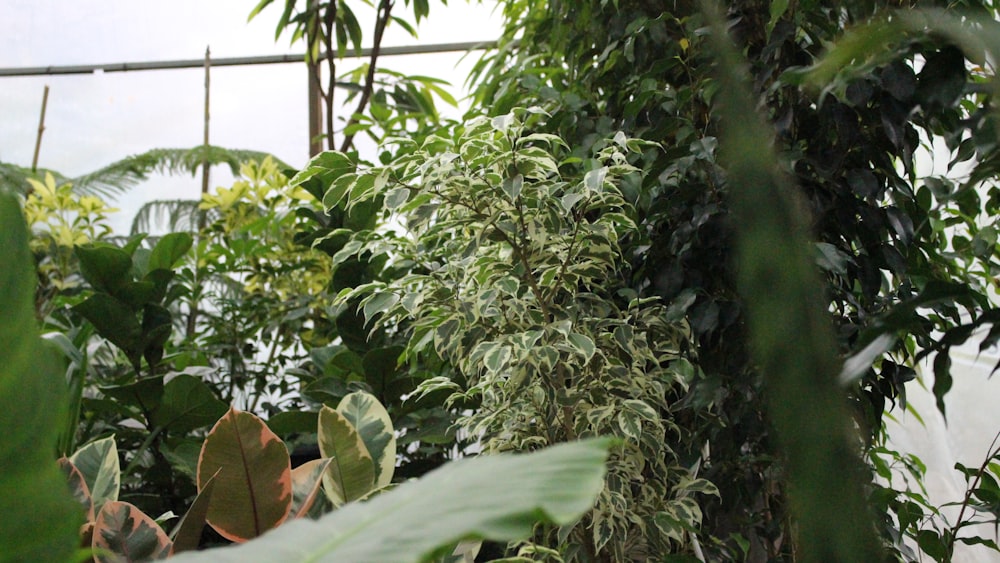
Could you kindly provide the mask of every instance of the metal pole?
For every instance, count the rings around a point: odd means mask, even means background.
[[[96,72],[127,72],[131,71],[200,68],[204,65],[202,58],[180,60],[139,62],[130,62],[103,64],[0,68],[0,77],[73,74],[88,74]],[[390,47],[381,47],[380,57],[405,55],[483,50],[495,47],[496,41],[486,41]],[[304,54],[262,56],[248,57],[215,58],[212,63],[214,67],[227,66],[239,66],[268,64],[301,63],[304,59]],[[343,58],[365,58],[371,56],[371,48],[366,48],[359,51],[345,51]],[[328,54],[322,52],[316,60],[324,60]]]
[[[42,105],[39,124],[36,139],[36,143],[32,163],[32,173],[36,172],[39,156],[42,137],[45,128],[44,125],[47,106],[47,102],[49,91],[49,85],[44,86]]]

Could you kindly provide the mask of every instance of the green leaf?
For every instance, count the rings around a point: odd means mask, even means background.
[[[343,415],[357,431],[373,461],[375,487],[380,488],[390,484],[394,472],[396,459],[396,439],[392,422],[384,406],[371,393],[355,392],[344,397],[337,407],[337,411]]]
[[[521,174],[517,174],[512,177],[505,178],[502,183],[502,189],[512,201],[516,201],[520,195],[523,187],[523,182],[524,178]]]
[[[199,490],[204,490],[210,478],[215,477],[213,497],[206,520],[219,534],[232,541],[241,542],[258,536],[282,523],[287,518],[291,504],[291,473],[289,456],[284,444],[260,419],[252,414],[231,408],[211,430],[204,442],[199,459],[197,478]]]
[[[345,154],[333,151],[326,151],[312,158],[303,169],[293,176],[289,183],[289,187],[296,187],[316,176],[324,186],[328,186],[341,176],[356,169],[356,164]]]
[[[212,475],[202,486],[192,504],[175,528],[170,537],[173,541],[172,553],[196,550],[199,546],[212,496],[216,475]]]
[[[365,302],[363,309],[365,320],[366,326],[375,315],[384,312],[399,302],[399,296],[394,293],[388,292],[381,292],[375,294]]]
[[[129,254],[118,248],[106,245],[87,245],[75,247],[75,253],[80,263],[80,270],[85,279],[97,290],[113,294],[128,282],[132,281],[132,259]]]
[[[338,506],[359,499],[372,491],[375,481],[375,469],[373,460],[357,430],[345,416],[336,410],[324,406],[319,415],[318,439],[321,456],[334,459],[323,477],[324,486],[329,498]]]
[[[225,403],[217,398],[211,388],[200,379],[189,374],[182,374],[173,378],[164,386],[162,402],[157,410],[153,412],[152,421],[154,425],[180,433],[186,433],[211,424],[224,415],[228,409]]]
[[[140,379],[124,385],[99,387],[102,394],[124,405],[131,407],[137,407],[139,411],[155,411],[159,406],[162,399],[164,390],[163,377],[157,376]]]
[[[97,560],[102,563],[117,563],[121,561],[134,562],[164,559],[170,554],[172,544],[166,534],[154,520],[130,503],[115,501],[108,501],[99,512],[93,532],[93,547],[104,551],[97,552]]]
[[[81,448],[71,456],[70,460],[83,476],[91,493],[95,511],[100,511],[105,502],[118,500],[120,486],[120,464],[114,436],[91,442]]]
[[[484,364],[489,372],[496,373],[505,367],[509,361],[511,356],[511,350],[509,346],[495,344],[487,350],[483,357]]]
[[[278,413],[268,419],[267,424],[272,431],[279,436],[287,436],[291,434],[296,434],[311,433],[316,431],[318,420],[318,413],[292,410]]]
[[[588,191],[597,193],[602,192],[608,171],[608,167],[601,167],[587,172],[584,177],[584,186]]]
[[[400,186],[393,189],[386,193],[385,198],[385,205],[387,209],[394,210],[406,203],[410,195],[410,189],[404,186]]]
[[[193,242],[193,238],[190,233],[183,232],[179,233],[170,233],[163,236],[152,250],[147,267],[148,272],[160,269],[171,270],[177,263],[188,251],[192,246]]]
[[[287,563],[311,561],[390,561],[401,563],[424,561],[441,548],[454,545],[463,539],[480,538],[503,542],[529,537],[537,521],[563,525],[573,523],[592,507],[595,499],[604,486],[604,462],[611,442],[600,439],[558,445],[533,454],[517,455],[502,454],[455,461],[429,473],[419,480],[405,483],[367,502],[348,505],[316,521],[296,520],[249,544],[178,556],[176,562],[225,562],[281,561]]]
[[[575,333],[570,333],[567,337],[572,346],[584,356],[586,362],[589,362],[595,353],[596,347],[592,339],[586,335]]]
[[[105,293],[96,293],[72,308],[94,325],[100,335],[125,352],[133,361],[138,360],[136,354],[140,353],[142,330],[133,310],[117,299]]]

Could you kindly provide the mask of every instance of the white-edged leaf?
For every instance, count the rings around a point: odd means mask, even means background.
[[[495,373],[504,368],[507,364],[511,356],[510,346],[502,345],[491,348],[484,356],[483,360],[486,367],[490,372]]]
[[[594,342],[591,338],[585,335],[577,333],[570,333],[567,338],[574,348],[580,352],[585,358],[588,363],[596,351],[596,349]]]
[[[589,171],[585,174],[584,181],[584,185],[587,190],[594,192],[598,192],[603,191],[603,187],[605,182],[608,171],[608,167],[602,167],[597,169]]]
[[[382,292],[376,294],[365,302],[363,309],[366,324],[369,323],[374,316],[387,310],[398,302],[400,298],[396,294],[389,292]]]

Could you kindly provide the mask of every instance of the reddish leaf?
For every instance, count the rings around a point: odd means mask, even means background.
[[[199,491],[205,487],[209,477],[216,475],[213,496],[205,519],[220,535],[232,541],[241,542],[258,536],[282,523],[289,515],[292,499],[290,458],[283,442],[255,415],[231,408],[214,426],[204,442],[199,461],[197,478]]]
[[[63,457],[58,460],[59,467],[66,479],[73,497],[81,504],[85,511],[87,522],[93,522],[95,518],[94,507],[90,491],[82,474],[68,458]]]
[[[167,558],[171,549],[171,541],[155,521],[136,507],[126,502],[116,501],[106,501],[99,513],[93,531],[93,547],[97,550],[96,557],[99,562],[142,561]]]
[[[320,495],[323,474],[325,473],[332,459],[327,458],[310,461],[293,470],[291,475],[292,481],[293,500],[291,511],[292,516],[296,518],[310,516],[312,509],[316,504],[317,498],[325,498]]]
[[[200,490],[191,506],[177,525],[170,536],[173,541],[173,546],[171,554],[197,549],[199,545],[215,483],[216,474],[211,477]]]

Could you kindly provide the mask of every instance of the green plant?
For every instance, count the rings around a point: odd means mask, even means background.
[[[847,394],[866,449],[881,432],[883,413],[906,400],[906,383],[916,377],[915,364],[935,351],[935,394],[944,398],[952,381],[947,349],[998,318],[988,298],[996,271],[994,233],[996,153],[992,71],[982,54],[993,39],[995,6],[985,2],[932,3],[944,11],[886,11],[899,3],[796,4],[777,0],[773,2],[727,1],[723,17],[749,67],[752,106],[764,114],[781,168],[802,191],[801,212],[811,218],[805,230],[822,277],[815,289],[833,316],[837,351],[846,365]],[[702,499],[705,558],[793,559],[797,552],[794,520],[789,513],[786,470],[768,408],[766,377],[752,359],[747,314],[750,306],[737,285],[736,233],[746,221],[734,215],[730,173],[719,161],[719,136],[726,119],[716,103],[726,91],[714,69],[718,62],[707,45],[706,20],[697,3],[660,4],[638,0],[603,1],[525,0],[501,3],[507,26],[496,50],[487,53],[473,73],[478,108],[502,114],[517,106],[538,105],[550,115],[536,131],[559,135],[584,166],[595,145],[617,132],[662,144],[666,150],[647,152],[631,163],[641,169],[640,181],[622,190],[636,210],[638,227],[622,246],[631,268],[627,285],[645,297],[660,296],[690,323],[695,374],[674,419],[685,431],[675,447],[684,459],[697,459],[706,448],[711,452],[699,474],[719,486],[720,497]],[[949,176],[918,177],[917,157],[930,145],[946,145]],[[899,545],[900,530],[881,526],[885,544]],[[954,172],[975,157],[975,171],[965,179]],[[890,509],[885,521],[899,522]]]
[[[416,39],[416,27],[429,12],[429,0],[413,0],[413,24],[394,12],[395,0],[364,1],[376,10],[368,62],[338,76],[337,64],[349,47],[358,52],[362,47],[363,31],[350,3],[343,0],[315,1],[286,0],[276,27],[276,40],[286,30],[291,32],[292,40],[306,39],[306,58],[310,73],[310,85],[322,101],[325,120],[322,133],[317,126],[311,135],[323,135],[328,149],[335,149],[336,115],[335,89],[342,86],[348,89],[346,101],[357,100],[355,109],[345,121],[339,151],[348,151],[353,148],[355,136],[362,131],[378,143],[385,135],[403,132],[427,131],[437,125],[439,119],[434,100],[438,98],[453,106],[457,106],[456,99],[443,88],[444,81],[426,76],[408,75],[382,68],[378,64],[385,29],[391,24],[398,25]],[[250,14],[250,20],[275,0],[260,0]],[[321,150],[319,139],[312,139],[310,152],[314,154]],[[326,62],[327,85],[322,85],[322,60]],[[337,82],[345,78],[348,82]]]
[[[614,435],[624,440],[612,457],[606,486],[593,513],[576,527],[543,531],[538,537],[551,547],[567,541],[569,557],[635,559],[691,543],[690,531],[698,529],[700,514],[693,493],[715,493],[715,488],[681,465],[665,436],[677,431],[668,414],[690,380],[691,367],[681,353],[688,344],[685,324],[671,321],[667,309],[625,288],[620,244],[635,228],[633,209],[622,196],[619,186],[635,179],[628,157],[657,147],[618,135],[601,146],[585,175],[561,173],[566,146],[558,137],[530,132],[539,117],[527,109],[489,119],[481,118],[418,143],[399,139],[401,156],[382,166],[369,166],[337,152],[320,155],[291,181],[302,182],[331,169],[324,203],[331,208],[346,198],[348,208],[380,201],[405,230],[401,235],[385,228],[357,232],[333,258],[336,265],[361,255],[387,256],[385,279],[342,290],[340,300],[358,306],[368,324],[405,329],[409,340],[400,362],[439,357],[455,367],[456,374],[429,379],[419,386],[421,392],[452,390],[450,401],[478,406],[459,422],[490,451],[523,451],[587,436]]]
[[[89,521],[81,530],[84,544],[91,546],[98,561],[159,559],[196,548],[205,522],[227,539],[241,544],[282,525],[282,533],[255,542],[252,560],[267,561],[287,547],[294,536],[294,562],[316,556],[424,561],[433,553],[446,553],[461,539],[480,537],[505,540],[525,536],[531,528],[530,521],[539,518],[558,523],[569,523],[593,501],[608,442],[590,441],[537,456],[535,460],[498,458],[443,470],[423,481],[401,486],[384,501],[355,502],[390,484],[395,458],[394,436],[385,411],[371,395],[356,393],[345,398],[336,410],[327,408],[319,414],[320,445],[325,458],[292,470],[284,444],[255,415],[232,409],[217,422],[203,443],[198,469],[199,495],[169,536],[156,521],[131,504],[118,500],[120,477],[117,451],[113,437],[90,443],[60,463],[75,498],[81,503]],[[379,514],[409,534],[394,540],[385,536],[382,526],[363,525],[345,534],[343,522],[358,522],[362,514]],[[302,525],[285,533],[283,524],[302,519],[319,519],[316,525],[342,536],[331,542],[328,534],[301,536]],[[211,557],[245,558],[247,554],[212,552]],[[334,507],[349,516],[322,517],[323,513]],[[434,510],[451,515],[444,519],[427,517]],[[321,485],[330,503],[318,504]],[[521,492],[512,499],[508,485]],[[505,496],[502,508],[495,498]]]
[[[0,506],[3,510],[0,520],[0,559],[5,561],[28,560],[66,561],[73,552],[73,537],[79,524],[72,501],[62,488],[60,476],[52,457],[59,431],[59,421],[66,408],[66,391],[53,353],[39,338],[33,307],[36,285],[24,219],[16,196],[0,188],[0,240],[5,251],[5,265],[0,271],[0,384],[0,420],[7,430],[0,444]]]

